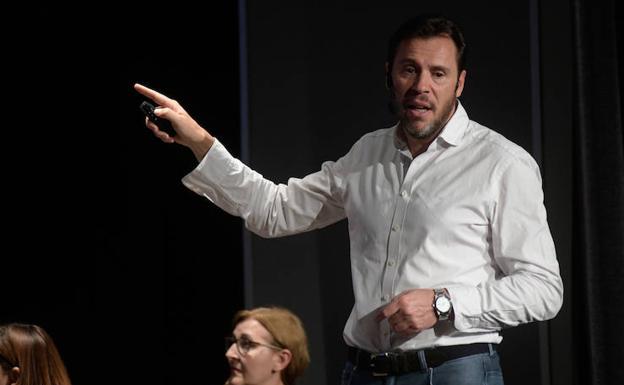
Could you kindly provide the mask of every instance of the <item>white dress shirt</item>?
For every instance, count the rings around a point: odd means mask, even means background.
[[[425,152],[413,158],[405,143],[396,134],[397,126],[368,133],[355,143],[346,155],[334,162],[325,162],[319,171],[301,179],[290,178],[287,184],[274,184],[230,155],[217,140],[196,169],[183,178],[183,182],[188,188],[205,197],[229,213],[243,218],[248,229],[263,237],[278,237],[321,228],[347,217],[350,239],[350,254],[355,303],[344,330],[346,344],[373,352],[481,342],[499,343],[502,338],[498,332],[501,328],[554,317],[562,305],[563,288],[553,242],[547,223],[539,168],[532,157],[524,150],[497,133],[469,119],[459,102],[458,108],[449,122]],[[434,327],[409,338],[393,333],[386,320],[377,323],[374,316],[397,295],[412,288],[448,288],[453,304],[454,322],[440,322]]]

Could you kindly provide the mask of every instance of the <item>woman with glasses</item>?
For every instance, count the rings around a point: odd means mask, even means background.
[[[36,325],[20,324],[14,324],[0,325],[0,385],[71,385],[67,372],[57,349],[50,336],[40,327]]]
[[[299,318],[287,309],[276,307],[261,307],[248,310],[238,311],[233,320],[234,329],[231,337],[226,338],[226,357],[230,366],[230,376],[225,385],[245,385],[249,384],[266,385],[294,385],[296,379],[301,376],[309,363],[309,358],[307,338],[302,323]]]

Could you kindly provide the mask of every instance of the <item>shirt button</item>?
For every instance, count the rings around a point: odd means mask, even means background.
[[[393,227],[392,225],[392,231],[398,231],[399,227],[398,225],[394,225]]]
[[[394,266],[394,261],[390,260],[392,261],[389,261],[387,265],[391,267]]]
[[[406,191],[405,190],[401,192],[401,196],[405,198],[406,196],[407,198],[407,194],[408,195]]]
[[[382,299],[383,302],[388,301],[389,297],[388,295],[383,295],[381,299]]]

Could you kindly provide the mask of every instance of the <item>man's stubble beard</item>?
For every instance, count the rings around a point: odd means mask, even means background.
[[[421,140],[430,138],[434,135],[437,135],[450,119],[452,113],[455,107],[456,100],[452,99],[447,105],[443,106],[442,113],[439,118],[435,119],[429,124],[417,131],[411,124],[410,120],[403,116],[400,120],[400,127],[405,134],[411,138]],[[395,110],[405,111],[400,105],[399,102],[395,100]]]

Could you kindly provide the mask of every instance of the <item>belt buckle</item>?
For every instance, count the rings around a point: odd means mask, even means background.
[[[377,377],[388,376],[391,370],[391,365],[394,354],[390,352],[383,352],[383,353],[370,354],[370,365],[372,376]]]

